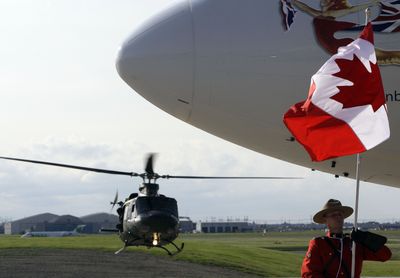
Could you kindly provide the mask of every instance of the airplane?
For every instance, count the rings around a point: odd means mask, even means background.
[[[400,188],[400,144],[400,130],[396,122],[400,117],[400,83],[399,78],[400,66],[400,0],[360,0],[356,1],[326,0],[317,1],[309,0],[255,0],[251,1],[233,0],[183,0],[176,3],[148,20],[132,33],[120,47],[116,61],[117,70],[121,78],[133,89],[153,104],[184,122],[224,139],[263,154],[312,169],[350,178],[356,177],[356,156],[348,156],[320,162],[312,162],[305,150],[293,138],[282,122],[283,115],[293,104],[306,99],[311,77],[336,50],[356,38],[365,22],[365,8],[370,7],[375,39],[375,47],[384,85],[391,129],[391,139],[362,154],[361,180]]]
[[[87,225],[78,225],[74,230],[70,231],[29,231],[22,235],[21,238],[32,237],[62,237],[77,236],[81,235],[80,231],[82,231],[82,229]]]

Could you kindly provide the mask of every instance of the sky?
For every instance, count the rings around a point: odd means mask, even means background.
[[[195,220],[248,219],[263,223],[292,222],[310,222],[312,215],[318,211],[329,198],[336,198],[346,205],[355,206],[355,181],[318,172],[265,156],[223,140],[189,125],[167,114],[138,95],[121,80],[115,68],[115,60],[118,47],[131,32],[145,20],[172,3],[172,0],[150,0],[104,1],[96,0],[22,1],[2,0],[0,4],[0,126],[0,156],[9,156],[125,171],[142,172],[147,153],[158,153],[154,169],[160,174],[180,175],[265,176],[302,176],[301,180],[229,181],[159,180],[161,193],[177,199],[180,215],[188,216]],[[44,212],[82,216],[99,212],[110,212],[110,203],[118,189],[120,200],[138,190],[141,180],[122,176],[114,176],[53,167],[6,161],[0,161],[0,220],[15,220]],[[400,221],[400,189],[361,182],[359,220]]]

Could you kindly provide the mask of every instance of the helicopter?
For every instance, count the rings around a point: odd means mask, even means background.
[[[144,173],[128,172],[86,167],[45,161],[33,160],[9,157],[0,157],[2,159],[47,165],[89,171],[108,174],[129,176],[142,178],[143,182],[139,188],[139,193],[133,192],[123,201],[118,201],[118,190],[114,199],[111,203],[112,209],[118,204],[117,212],[119,217],[119,222],[114,229],[101,229],[100,232],[117,232],[124,246],[114,253],[118,254],[130,246],[144,246],[150,248],[160,248],[166,251],[168,255],[172,256],[182,251],[184,247],[184,242],[179,247],[173,242],[179,236],[179,218],[177,200],[159,193],[159,184],[155,182],[159,179],[260,179],[300,179],[297,177],[249,177],[209,176],[184,176],[160,175],[154,172],[153,165],[154,154],[150,154],[147,158]],[[172,252],[164,246],[169,244],[174,246],[176,251]]]

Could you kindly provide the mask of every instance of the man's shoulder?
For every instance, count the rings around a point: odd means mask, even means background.
[[[312,238],[312,240],[327,240],[331,239],[333,240],[344,239],[346,240],[352,238],[349,236],[351,235],[347,233],[342,235],[344,236],[342,237],[331,237],[327,235],[324,235]]]
[[[310,245],[313,246],[318,246],[325,243],[322,243],[325,241],[325,237],[327,236],[317,236],[319,237],[315,237],[310,240]]]

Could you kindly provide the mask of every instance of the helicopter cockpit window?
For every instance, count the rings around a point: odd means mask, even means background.
[[[178,216],[178,212],[177,203],[175,199],[166,197],[138,197],[136,200],[136,209],[138,213],[144,213],[153,210],[158,210],[165,211],[172,214],[173,215]]]
[[[125,208],[124,212],[124,216],[123,216],[125,221],[130,219],[134,216],[132,216],[134,208],[135,203],[133,202],[135,201],[131,200],[127,202],[126,202],[124,206]]]

